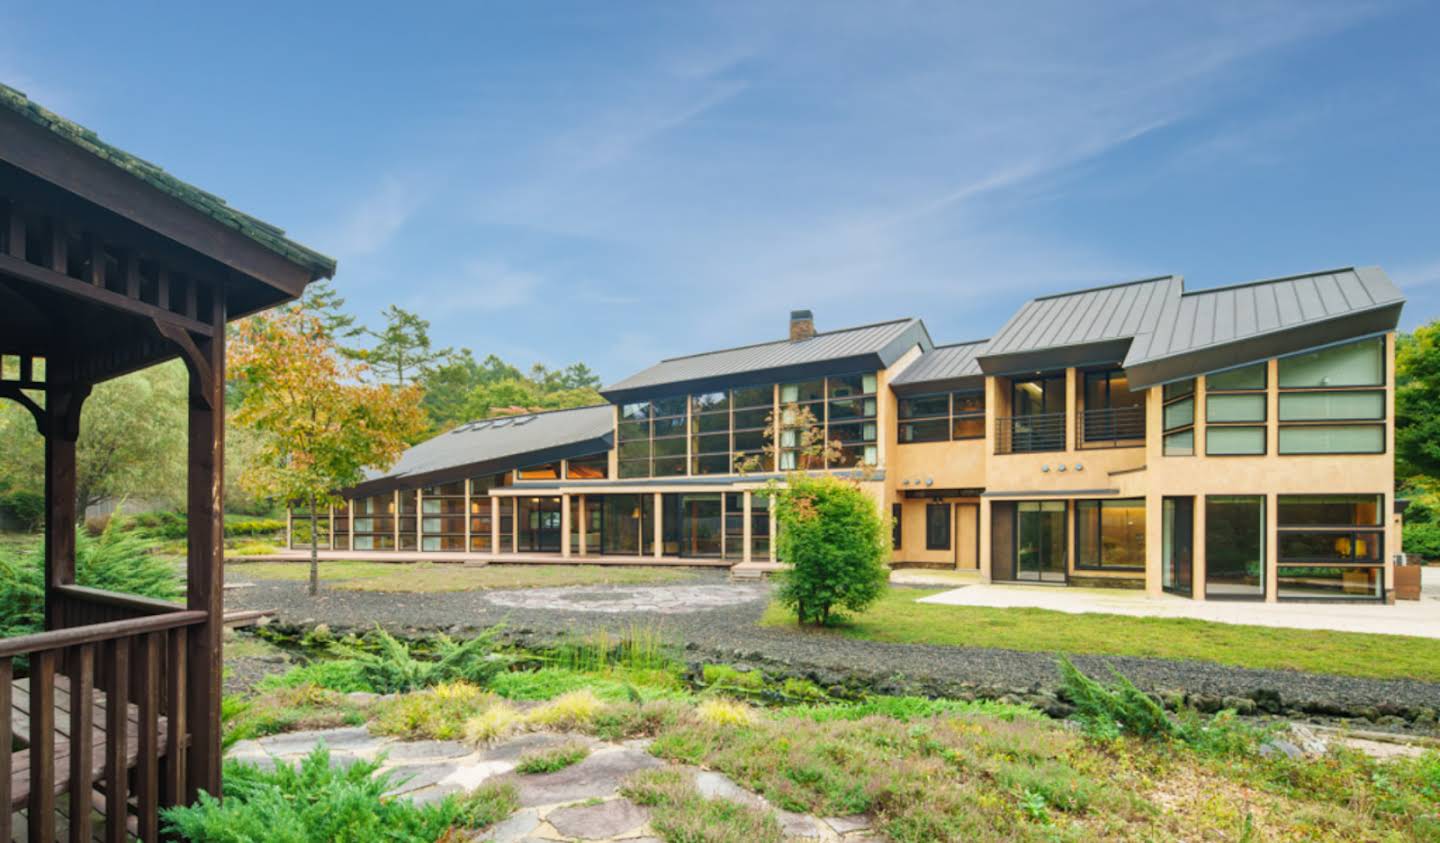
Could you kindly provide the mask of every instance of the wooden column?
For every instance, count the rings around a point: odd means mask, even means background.
[[[423,501],[423,489],[417,488],[414,493],[415,497],[415,502],[416,522],[415,529],[416,553],[424,552],[424,533],[423,526],[424,522]]]
[[[583,557],[587,555],[588,512],[587,505],[586,496],[582,494],[578,497],[580,522],[578,536],[579,534],[579,555]]]
[[[46,611],[45,618],[46,629],[63,628],[60,603],[54,599],[54,586],[75,583],[75,540],[77,521],[76,445],[79,434],[81,407],[90,387],[68,384],[62,381],[47,387],[45,417],[45,495],[46,517],[44,542]]]
[[[752,495],[751,491],[744,491],[742,495],[743,504],[742,509],[743,526],[742,531],[742,561],[747,563],[752,561]]]
[[[212,336],[194,338],[196,355],[185,360],[190,369],[189,403],[187,609],[207,611],[209,620],[188,630],[187,720],[192,740],[186,771],[185,803],[192,803],[200,790],[219,795],[221,771],[221,731],[223,600],[223,487],[225,343],[225,299],[222,286],[216,285],[209,322],[215,327]]]
[[[491,537],[490,550],[491,554],[499,554],[500,550],[501,534],[501,526],[500,503],[499,498],[492,495],[489,500],[491,511]]]
[[[663,512],[663,498],[662,493],[653,493],[653,556],[658,559],[663,555],[663,532],[662,528]]]
[[[472,527],[471,520],[472,516],[471,509],[471,481],[465,478],[462,482],[463,493],[462,508],[464,519],[464,538],[463,551],[467,554],[471,552],[471,537]]]
[[[569,558],[571,554],[571,540],[572,516],[570,507],[571,496],[567,494],[561,494],[561,552],[562,558]]]

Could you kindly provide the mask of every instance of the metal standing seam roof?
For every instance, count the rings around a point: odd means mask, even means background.
[[[596,444],[612,435],[614,423],[614,405],[605,404],[579,408],[504,417],[467,423],[418,444],[407,450],[390,470],[369,475],[360,486],[367,486],[381,481],[420,476],[480,464],[493,464],[493,472],[558,458],[543,456],[548,452],[572,446]],[[609,448],[607,443],[600,450]]]
[[[1187,292],[1169,302],[1149,332],[1137,335],[1125,359],[1124,366],[1137,366],[1172,357],[1373,310],[1394,307],[1405,302],[1402,293],[1377,266],[1342,269]]]
[[[984,376],[976,357],[986,348],[987,339],[939,346],[925,352],[890,381],[891,386],[900,387]]]
[[[918,344],[927,349],[933,346],[922,322],[914,317],[892,321],[817,333],[811,339],[795,342],[783,340],[668,359],[600,390],[607,398],[612,394],[725,377],[869,355],[879,356],[884,366],[892,363],[912,345]]]
[[[980,359],[1126,339],[1151,330],[1168,300],[1178,297],[1184,285],[1180,276],[1167,275],[1152,278],[1033,299],[1021,308],[990,341]]]
[[[223,199],[175,177],[156,165],[105,142],[93,131],[58,115],[30,100],[23,92],[0,84],[0,106],[8,109],[184,203],[198,211],[243,234],[273,252],[321,277],[332,277],[336,270],[336,260],[285,237],[284,230],[230,207]]]

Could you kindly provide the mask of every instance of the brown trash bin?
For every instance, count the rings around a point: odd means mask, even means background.
[[[1421,595],[1421,575],[1422,567],[1418,556],[1407,554],[1402,557],[1404,564],[1400,564],[1398,560],[1394,570],[1394,592],[1396,600],[1419,600]]]

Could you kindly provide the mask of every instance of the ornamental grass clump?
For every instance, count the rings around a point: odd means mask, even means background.
[[[464,737],[467,742],[473,745],[482,745],[491,744],[510,736],[524,724],[524,717],[514,706],[503,700],[497,700],[465,722]]]
[[[590,689],[582,689],[564,694],[528,712],[525,717],[526,724],[534,728],[540,728],[555,731],[582,731],[589,727],[605,705]]]
[[[411,693],[380,703],[377,708],[377,715],[370,725],[374,733],[414,739],[454,740],[461,737],[466,731],[468,721],[494,704],[498,697],[465,682],[454,682]]]
[[[590,751],[588,746],[580,741],[571,740],[556,746],[543,748],[522,753],[515,768],[519,774],[542,774],[555,772],[578,763],[588,756]]]
[[[696,708],[694,714],[699,721],[710,726],[748,726],[756,720],[756,712],[749,706],[737,701],[721,698],[713,698],[702,701]]]

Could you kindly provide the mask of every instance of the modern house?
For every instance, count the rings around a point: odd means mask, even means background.
[[[794,311],[784,340],[664,360],[604,389],[605,406],[471,422],[410,449],[393,470],[345,491],[348,505],[323,514],[319,542],[334,550],[494,559],[654,558],[749,567],[773,561],[773,524],[758,488],[797,469],[853,475],[894,521],[894,561],[975,570],[983,580],[1055,584],[1103,584],[1204,599],[1276,600],[1388,600],[1400,535],[1393,492],[1394,342],[1403,297],[1380,269],[1362,266],[1188,292],[1179,276],[1165,276],[1033,299],[988,339],[938,346],[917,318],[816,333],[810,311]],[[837,447],[827,463],[800,448],[802,431],[786,424],[802,407]]]

